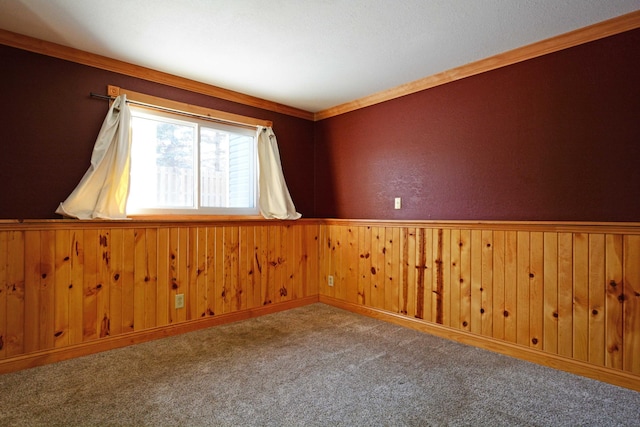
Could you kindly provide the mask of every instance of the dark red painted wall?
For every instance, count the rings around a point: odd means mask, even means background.
[[[640,30],[635,30],[461,80],[322,121],[316,124],[316,214],[320,217],[389,219],[423,219],[640,221]],[[393,197],[403,197],[403,210],[393,210]]]
[[[305,216],[313,216],[314,191],[313,162],[314,149],[313,122],[177,89],[134,78],[0,45],[0,92],[3,98],[0,107],[0,219],[56,218],[54,211],[75,187],[89,166],[92,149],[108,108],[107,102],[89,97],[90,92],[105,94],[107,85],[112,84],[136,91],[179,101],[273,121],[273,127],[278,139],[285,176],[297,209]]]
[[[278,137],[284,170],[297,209],[307,217],[394,219],[559,220],[640,221],[640,85],[637,76],[640,65],[640,30],[636,30],[475,76],[316,123],[189,92],[0,45],[0,129],[0,218],[55,218],[55,207],[71,192],[88,167],[93,144],[107,109],[106,103],[89,97],[90,92],[104,93],[107,83],[141,92],[236,113],[272,120]],[[393,210],[393,197],[403,197],[403,210]]]

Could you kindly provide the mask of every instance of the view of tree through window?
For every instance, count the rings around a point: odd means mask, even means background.
[[[247,129],[195,120],[186,120],[174,115],[150,113],[144,110],[132,109],[132,148],[131,185],[127,208],[129,213],[164,212],[191,210],[195,213],[230,213],[224,211],[237,210],[241,213],[253,213],[256,209],[256,170],[255,130]]]

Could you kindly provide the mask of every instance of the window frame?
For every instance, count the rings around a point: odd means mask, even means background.
[[[143,219],[148,218],[153,219],[164,218],[173,220],[178,219],[203,219],[207,217],[218,219],[257,219],[262,218],[259,213],[258,200],[258,187],[257,132],[258,127],[272,127],[271,121],[244,116],[162,98],[136,92],[109,85],[107,89],[109,95],[114,97],[125,94],[131,107],[143,110],[149,110],[151,114],[175,116],[176,119],[185,121],[194,120],[211,123],[213,128],[217,122],[221,127],[244,128],[251,128],[256,130],[254,165],[255,177],[255,206],[251,208],[205,208],[200,210],[189,208],[166,208],[140,209],[126,214],[132,218]],[[199,191],[195,197],[200,197]],[[199,181],[196,188],[200,187]],[[184,119],[179,117],[184,115]]]

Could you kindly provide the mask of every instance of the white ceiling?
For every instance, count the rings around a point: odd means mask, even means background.
[[[0,28],[273,101],[312,112],[317,112],[425,77],[640,9],[640,0],[0,0]]]

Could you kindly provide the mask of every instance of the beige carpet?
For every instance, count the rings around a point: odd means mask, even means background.
[[[400,426],[461,425],[478,426],[603,426],[640,425],[640,393],[543,367],[445,340],[320,304],[314,305],[19,372],[0,376],[0,426]]]

